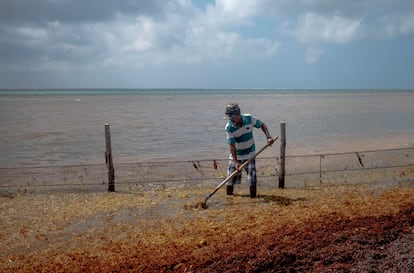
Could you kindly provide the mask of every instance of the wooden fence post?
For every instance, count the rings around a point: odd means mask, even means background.
[[[279,182],[279,188],[284,188],[285,186],[285,159],[286,139],[286,124],[283,120],[281,123],[280,121],[280,163]]]
[[[110,192],[114,192],[115,190],[115,171],[113,165],[112,154],[111,143],[110,128],[109,124],[105,124],[105,139],[106,145],[105,160],[108,170],[108,191]]]

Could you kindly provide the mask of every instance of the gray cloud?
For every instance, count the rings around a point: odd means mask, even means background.
[[[115,1],[111,0],[39,0],[32,1],[22,0],[2,0],[0,3],[0,22],[13,25],[22,23],[40,25],[46,24],[50,22],[56,21],[64,23],[80,23],[113,20],[118,14],[131,15],[136,15],[163,16],[164,9],[170,1],[156,0],[140,0],[136,1],[130,0],[119,0]]]
[[[54,64],[61,68],[64,63],[71,65],[107,66],[112,65],[120,66],[127,65],[140,68],[150,65],[158,65],[170,62],[181,63],[235,61],[273,56],[279,46],[279,42],[262,38],[254,39],[242,36],[235,32],[227,30],[226,25],[214,23],[215,18],[203,17],[201,11],[196,9],[189,1],[88,1],[86,6],[80,1],[40,1],[38,6],[26,15],[21,0],[14,2],[2,2],[3,8],[7,7],[19,15],[12,19],[12,25],[4,25],[0,29],[0,52],[4,52],[3,65],[23,66],[31,67],[30,64],[36,64],[37,69],[42,69],[42,60],[48,70]],[[87,15],[87,11],[93,6],[99,11]],[[17,23],[19,16],[23,21]],[[31,18],[32,23],[26,23]]]
[[[314,65],[330,52],[330,47],[343,47],[373,39],[394,39],[414,33],[414,0],[369,0],[353,1],[331,0],[243,0],[241,6],[239,1],[223,0],[212,1],[164,0],[1,0],[0,5],[0,70],[17,79],[20,72],[23,78],[30,78],[30,71],[42,71],[46,74],[57,71],[76,71],[85,75],[84,71],[121,71],[153,69],[165,66],[176,67],[218,65],[235,66],[269,60],[278,61],[282,51],[302,54],[302,62]],[[260,31],[266,21],[266,31]],[[9,71],[16,71],[12,76]]]
[[[34,1],[18,0],[1,0],[0,5],[0,66],[12,68],[22,68],[26,67],[30,69],[36,66],[38,70],[44,67],[50,67],[50,63],[59,63],[61,67],[63,63],[79,65],[98,61],[104,56],[107,49],[107,44],[103,31],[120,17],[137,16],[143,15],[161,19],[165,16],[165,9],[171,1],[155,0],[121,0],[117,1],[107,0],[38,0]]]
[[[414,7],[414,1],[410,0],[363,0],[353,1],[331,0],[283,0],[279,1],[267,0],[257,0],[258,10],[262,13],[270,14],[280,16],[296,17],[302,14],[311,13],[322,14],[327,15],[338,14],[345,17],[371,17],[371,16],[375,17],[385,13],[392,13],[398,11],[403,11],[412,10]]]

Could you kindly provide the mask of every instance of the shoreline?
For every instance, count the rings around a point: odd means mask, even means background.
[[[380,150],[372,150],[332,153],[321,153],[310,155],[286,155],[285,176],[285,187],[303,187],[322,184],[334,184],[338,185],[356,180],[362,183],[391,185],[403,181],[409,182],[414,179],[414,161],[414,147],[410,147],[395,149],[388,149],[384,147]],[[213,184],[225,179],[227,174],[228,159],[214,159],[138,162],[125,162],[121,163],[115,158],[114,162],[115,174],[115,189],[134,189],[139,187],[151,189],[151,185],[172,183],[179,186]],[[72,191],[105,191],[108,183],[108,170],[104,163],[88,165],[48,166],[32,166],[8,168],[0,168],[0,193],[25,192]],[[278,184],[280,166],[279,155],[268,153],[270,148],[256,159],[258,183],[260,186],[273,187]],[[246,183],[246,177],[243,171],[242,178],[242,183]],[[278,146],[274,144],[273,151],[277,150]]]
[[[330,154],[352,153],[359,152],[372,152],[388,150],[396,150],[414,148],[414,141],[411,134],[401,135],[378,136],[371,138],[362,136],[352,139],[330,140],[326,145],[322,145],[312,140],[303,140],[300,142],[290,142],[289,135],[287,138],[286,153],[286,157],[307,156],[316,156]],[[133,157],[119,154],[117,150],[113,148],[113,159],[115,164],[144,163],[154,163],[192,161],[227,160],[228,156],[227,146],[224,146],[225,151],[221,148],[216,151],[206,148],[206,152],[209,151],[209,156],[199,157],[187,155],[169,155],[165,154],[156,156],[150,155],[139,157]],[[6,165],[0,166],[0,170],[2,168],[50,167],[88,165],[105,164],[104,154],[95,160],[69,159],[65,159],[65,163],[61,161],[38,161],[34,162],[18,161],[13,165]],[[279,157],[279,138],[270,149],[264,151],[260,157]],[[256,142],[256,146],[260,148],[263,141],[261,138]]]

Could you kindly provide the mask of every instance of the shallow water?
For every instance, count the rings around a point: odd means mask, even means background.
[[[287,123],[287,154],[304,154],[322,152],[352,151],[414,146],[414,91],[378,91],[368,90],[362,91],[314,90],[300,91],[278,90],[192,90],[188,91],[166,90],[162,92],[142,92],[107,90],[100,92],[90,92],[86,91],[75,92],[62,91],[48,92],[0,92],[0,167],[66,165],[104,162],[105,141],[104,134],[104,124],[109,123],[111,127],[112,150],[115,162],[135,162],[167,160],[188,160],[226,158],[228,153],[224,130],[224,107],[229,102],[238,102],[243,113],[252,113],[267,124],[272,135],[278,135],[281,120]],[[263,133],[257,129],[255,136],[258,148],[266,142]],[[275,147],[266,151],[264,155],[278,154],[278,142]]]

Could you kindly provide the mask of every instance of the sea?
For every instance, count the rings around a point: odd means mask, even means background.
[[[112,151],[114,163],[125,163],[217,159],[226,159],[229,153],[224,127],[226,122],[224,112],[226,104],[230,102],[238,103],[242,113],[252,114],[265,123],[273,136],[279,136],[281,123],[286,123],[286,155],[306,155],[341,152],[365,151],[406,147],[414,147],[414,90],[358,90],[232,89],[88,89],[6,90],[2,89],[0,95],[0,168],[34,166],[61,166],[105,163],[105,123],[110,125]],[[264,145],[267,139],[258,128],[254,133],[257,147]],[[280,142],[276,142],[271,148],[266,150],[265,156],[278,155]]]

